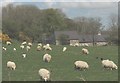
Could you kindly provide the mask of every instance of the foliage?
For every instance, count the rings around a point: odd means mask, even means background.
[[[46,34],[46,38],[50,37],[50,36],[54,35],[54,31],[65,30],[75,30],[79,32],[79,33],[86,34],[93,34],[93,35],[97,33],[101,30],[101,27],[102,25],[100,21],[102,20],[98,17],[89,17],[91,18],[85,17],[76,17],[75,19],[71,19],[66,16],[60,9],[55,9],[51,8],[47,9],[39,9],[38,7],[31,5],[14,5],[10,4],[5,7],[2,8],[2,28],[3,26],[2,30],[3,32],[8,34],[11,38],[22,41],[24,39],[19,38],[19,33],[21,32],[26,35],[25,36],[29,37],[30,40],[35,41],[42,41],[44,37],[44,34]]]

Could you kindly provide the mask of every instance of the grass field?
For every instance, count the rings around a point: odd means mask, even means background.
[[[41,68],[45,68],[51,71],[51,80],[54,81],[81,81],[81,74],[83,78],[88,81],[117,81],[118,79],[118,70],[112,70],[114,71],[108,70],[103,70],[102,66],[101,65],[101,61],[100,59],[96,59],[96,57],[102,57],[106,59],[108,58],[112,60],[118,65],[118,47],[116,46],[110,46],[92,47],[87,47],[89,50],[90,54],[88,55],[87,56],[82,54],[81,51],[82,47],[74,47],[66,46],[68,47],[67,51],[63,53],[62,50],[63,46],[56,46],[52,45],[53,51],[47,51],[52,57],[52,59],[50,63],[43,62],[42,59],[43,55],[47,52],[43,51],[36,51],[37,44],[34,44],[31,49],[27,54],[27,56],[24,60],[22,57],[22,52],[26,52],[25,50],[21,50],[19,46],[20,46],[20,43],[17,42],[9,46],[7,46],[3,44],[3,46],[7,47],[7,51],[3,51],[2,54],[2,76],[2,80],[5,81],[39,81],[40,79],[39,80],[38,70]],[[90,67],[89,70],[83,71],[76,71],[74,68],[74,62],[77,60],[82,60],[87,61]],[[16,63],[17,67],[15,71],[10,71],[6,66],[6,64],[8,60],[14,61]],[[14,46],[17,50],[15,53],[13,50]]]

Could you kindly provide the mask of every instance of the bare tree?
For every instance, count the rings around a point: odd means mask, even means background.
[[[111,14],[109,17],[109,25],[108,32],[109,30],[109,35],[108,39],[109,41],[117,44],[118,42],[118,16],[115,14]]]

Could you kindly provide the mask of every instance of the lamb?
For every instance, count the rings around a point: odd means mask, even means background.
[[[64,53],[67,49],[67,47],[63,47],[63,51]]]
[[[51,60],[51,55],[47,54],[46,53],[43,57],[43,61],[50,62]]]
[[[102,62],[102,66],[105,68],[112,70],[114,69],[118,69],[117,65],[112,61],[108,60],[110,59],[104,60],[101,58]]]
[[[26,48],[25,47],[25,46],[21,44],[20,47],[22,49]]]
[[[16,68],[16,64],[14,62],[10,61],[7,62],[7,67],[11,69],[12,71],[12,69],[15,70]]]
[[[23,58],[26,58],[26,54],[24,52],[22,55]]]
[[[26,50],[29,51],[31,47],[30,46],[26,46]]]
[[[75,61],[74,66],[75,64],[75,69],[86,70],[84,69],[89,69],[89,66],[87,62],[83,61]]]
[[[88,49],[84,48],[82,50],[83,55],[84,54],[89,54],[89,53]]]
[[[22,45],[26,45],[27,43],[25,40],[22,44]]]
[[[7,48],[3,47],[2,47],[4,51],[5,50],[6,52]]]
[[[39,44],[37,45],[42,47],[42,44],[41,43],[37,43]]]
[[[51,52],[52,49],[49,44],[47,44],[42,47],[46,50],[50,50]]]
[[[11,45],[12,43],[9,41],[6,42],[7,45]]]
[[[43,48],[41,46],[37,46],[37,51],[39,51]]]
[[[49,70],[42,68],[43,69],[39,69],[38,73],[42,80],[47,81],[51,80],[50,79],[50,74]]]

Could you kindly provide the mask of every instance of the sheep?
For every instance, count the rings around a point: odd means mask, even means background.
[[[28,45],[29,46],[31,47],[32,45],[33,44],[29,42]]]
[[[85,54],[89,54],[89,53],[88,49],[84,48],[82,48],[82,53]]]
[[[26,46],[26,50],[29,51],[31,47],[30,46]]]
[[[26,58],[26,54],[24,52],[22,55],[23,58]]]
[[[64,53],[67,49],[67,47],[63,47],[63,51]]]
[[[37,46],[37,51],[39,51],[43,48],[41,46]]]
[[[43,57],[43,61],[50,62],[51,60],[51,55],[47,54],[46,53]]]
[[[52,49],[49,44],[47,44],[43,46],[43,49],[48,50],[50,50],[51,52]]]
[[[26,45],[27,43],[25,40],[23,43],[22,41],[22,45]]]
[[[25,47],[25,46],[21,44],[20,47],[22,49],[26,48]]]
[[[15,51],[18,49],[14,48],[12,49]]]
[[[7,62],[7,67],[11,69],[12,71],[12,69],[15,70],[16,68],[16,64],[14,62],[10,61]]]
[[[108,60],[110,59],[103,60],[101,57],[102,62],[102,66],[105,68],[112,70],[114,69],[118,69],[117,65],[112,61]]]
[[[39,44],[37,45],[42,47],[42,44],[41,43],[37,43]]]
[[[74,62],[75,68],[75,69],[86,70],[84,69],[89,69],[89,66],[87,62],[83,61],[76,61]]]
[[[46,81],[50,81],[50,71],[46,69],[42,68],[40,69],[39,69],[38,73],[42,80]]]
[[[12,43],[9,41],[6,42],[7,45],[11,45]]]
[[[8,48],[2,47],[2,49],[6,51],[7,49]]]

